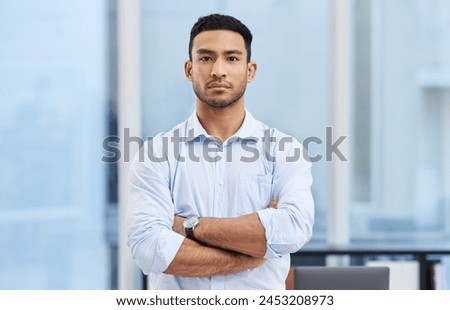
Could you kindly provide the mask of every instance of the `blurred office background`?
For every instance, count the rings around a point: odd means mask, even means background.
[[[124,248],[119,249],[124,204],[120,196],[124,165],[104,162],[103,140],[109,135],[123,135],[122,123],[143,138],[150,137],[187,118],[194,109],[194,95],[183,74],[183,64],[187,57],[190,28],[199,16],[217,12],[232,15],[242,20],[253,32],[252,57],[260,65],[256,80],[247,87],[246,105],[255,117],[294,136],[301,141],[309,137],[319,137],[325,143],[309,146],[310,155],[324,156],[313,167],[316,220],[312,244],[376,245],[449,248],[450,232],[450,0],[290,0],[235,1],[65,0],[0,0],[0,254],[0,289],[104,289],[129,288],[140,281],[119,280],[132,266]],[[341,134],[346,136],[341,149],[348,161],[342,162],[333,154],[333,161],[326,161],[326,128],[330,125],[334,130],[333,143]],[[126,51],[137,56],[128,68],[126,58]],[[127,46],[128,35],[133,29],[137,39]],[[449,257],[438,257],[444,266],[450,267]],[[135,12],[134,19],[125,18],[127,9]],[[127,91],[137,90],[127,103]]]

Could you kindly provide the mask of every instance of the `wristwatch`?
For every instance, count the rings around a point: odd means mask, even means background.
[[[183,223],[183,226],[185,230],[186,237],[193,240],[196,240],[194,236],[194,230],[197,225],[198,225],[200,217],[199,217],[195,215],[190,215],[186,217]]]

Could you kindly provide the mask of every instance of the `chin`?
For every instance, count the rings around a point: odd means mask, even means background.
[[[205,102],[208,106],[219,109],[228,107],[234,105],[235,102],[230,102],[232,103],[226,102],[212,102],[208,101],[210,102]]]

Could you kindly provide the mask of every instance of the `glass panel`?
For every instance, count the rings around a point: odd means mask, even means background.
[[[371,240],[375,239],[387,242],[418,243],[448,241],[450,234],[450,154],[449,150],[450,132],[450,33],[450,2],[441,0],[427,1],[377,1],[354,1],[355,23],[354,31],[355,43],[354,73],[355,77],[354,108],[354,134],[353,191],[351,232],[353,241]]]
[[[256,118],[294,136],[301,141],[311,136],[319,137],[323,142],[320,146],[311,144],[309,153],[313,156],[320,154],[325,157],[313,166],[313,192],[316,204],[316,220],[313,239],[324,241],[326,233],[326,210],[327,190],[325,152],[327,109],[327,60],[328,28],[327,1],[281,1],[270,0],[258,1],[258,6],[252,1],[223,1],[217,2],[196,0],[187,2],[169,1],[142,1],[142,101],[144,136],[150,137],[161,131],[166,131],[189,116],[194,109],[195,98],[189,82],[185,79],[183,69],[184,61],[188,59],[189,30],[199,17],[217,12],[234,16],[248,26],[253,33],[252,58],[259,64],[257,78],[248,86],[246,94],[246,105]]]
[[[101,161],[102,147],[106,121],[105,87],[106,43],[106,15],[103,1],[0,1],[0,134],[2,143],[0,156],[0,289],[107,289],[108,265],[104,227],[105,187],[104,167]]]

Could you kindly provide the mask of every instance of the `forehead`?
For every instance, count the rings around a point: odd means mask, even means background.
[[[245,43],[243,37],[238,33],[233,31],[227,30],[210,30],[199,33],[194,39],[193,42],[193,54],[199,49],[206,49],[214,51],[239,50],[244,53],[246,52]]]

